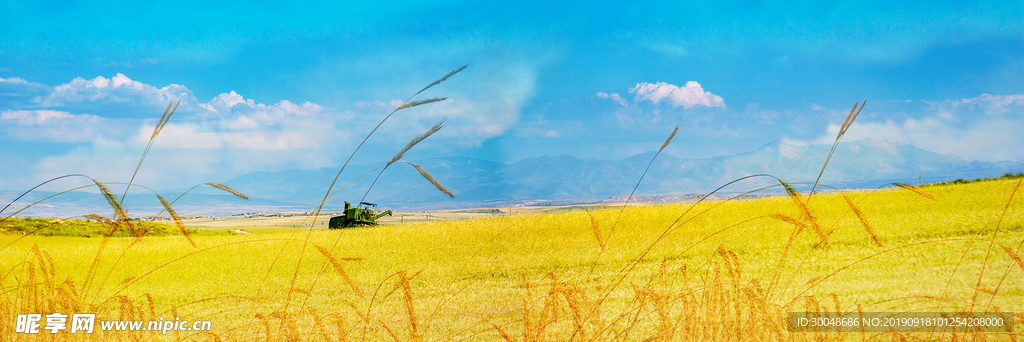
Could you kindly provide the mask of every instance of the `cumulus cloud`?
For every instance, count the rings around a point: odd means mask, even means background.
[[[0,78],[0,108],[7,109],[23,109],[35,106],[33,100],[50,92],[46,85],[27,81],[17,77],[10,78]]]
[[[337,165],[378,121],[402,104],[401,100],[361,101],[342,111],[306,101],[301,103],[283,100],[271,104],[261,103],[230,89],[205,101],[197,100],[187,87],[173,84],[160,88],[134,80],[120,73],[112,77],[76,78],[67,83],[52,87],[15,78],[0,78],[0,141],[68,143],[27,159],[19,169],[39,177],[79,172],[106,179],[120,179],[122,169],[133,169],[139,155],[148,142],[158,117],[168,103],[182,101],[177,111],[156,140],[151,155],[161,158],[147,158],[148,180],[161,187],[188,186],[177,182],[223,180],[203,176],[232,177],[248,172],[286,168],[313,168]],[[444,94],[454,99],[403,110],[388,122],[364,148],[394,152],[424,130],[443,120],[447,125],[439,134],[420,145],[419,149],[432,149],[434,153],[451,153],[457,149],[478,146],[487,139],[504,134],[517,123],[520,107],[532,93],[535,76],[530,68],[512,69],[513,75],[503,75],[492,82],[481,81],[471,94],[481,95],[485,100],[473,101],[473,95],[454,93]],[[12,93],[28,94],[12,102]],[[384,154],[366,152],[364,157]]]
[[[48,110],[5,110],[0,113],[0,120],[4,120],[5,124],[32,125],[76,124],[87,123],[94,123],[100,120],[98,116],[87,114],[80,114],[74,115],[67,112]]]
[[[664,101],[675,107],[681,106],[685,108],[690,108],[695,106],[718,107],[726,108],[726,106],[722,97],[705,91],[698,82],[692,81],[688,81],[684,87],[681,87],[663,82],[653,83],[639,83],[628,91],[632,94],[635,94],[635,102],[646,101],[650,101],[656,104]]]
[[[210,102],[197,104],[206,111],[198,115],[203,118],[217,120],[216,125],[220,128],[235,130],[249,130],[267,126],[275,126],[301,117],[314,117],[327,112],[326,108],[308,101],[298,105],[285,99],[273,105],[258,103],[251,99],[247,99],[233,91],[223,93],[213,98]]]
[[[1003,96],[984,94],[977,97],[958,100],[928,101],[925,111],[929,114],[919,118],[912,117],[901,120],[888,119],[879,121],[857,120],[844,136],[844,140],[849,141],[867,138],[903,142],[933,152],[954,154],[970,161],[1024,161],[1024,134],[1024,94],[1007,95]],[[807,141],[792,141],[798,143],[832,144],[839,129],[839,125],[833,123],[828,126],[825,133],[818,138]]]
[[[71,103],[120,103],[151,106],[164,106],[168,103],[180,101],[185,102],[193,102],[194,98],[190,90],[181,85],[173,84],[159,88],[133,80],[118,72],[116,75],[109,79],[102,76],[89,80],[79,77],[68,83],[54,87],[51,93],[37,101],[43,107],[57,107]]]
[[[1024,94],[998,95],[983,94],[973,98],[964,98],[960,100],[932,101],[928,102],[940,115],[950,118],[960,116],[978,115],[981,114],[989,116],[993,116],[1007,114],[1024,114]]]
[[[95,115],[85,114],[72,114],[63,111],[45,110],[5,110],[0,112],[0,132],[2,136],[13,137],[25,141],[78,142],[86,142],[98,138],[103,127],[101,118]]]
[[[597,92],[595,95],[601,98],[608,99],[610,99],[623,106],[627,105],[627,101],[619,95],[620,94],[614,93],[610,94],[602,92]]]

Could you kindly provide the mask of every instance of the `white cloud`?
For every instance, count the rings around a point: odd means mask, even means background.
[[[628,92],[635,95],[635,102],[650,101],[657,104],[664,100],[674,107],[679,107],[690,108],[698,105],[709,107],[720,107],[725,108],[726,106],[722,97],[705,91],[698,82],[690,81],[686,83],[685,87],[681,87],[663,82],[653,83],[639,83]]]
[[[86,142],[94,140],[100,136],[101,132],[112,128],[104,123],[102,118],[95,115],[85,114],[72,114],[63,111],[45,110],[3,110],[0,114],[0,137],[13,137],[25,141],[76,142]]]
[[[95,123],[99,120],[98,116],[87,114],[82,114],[74,115],[64,111],[42,110],[5,110],[0,113],[0,120],[4,120],[5,124],[32,125],[46,126],[47,125],[63,125],[74,124]]]
[[[252,130],[260,127],[280,125],[298,117],[313,117],[327,113],[327,108],[307,101],[302,104],[296,104],[284,99],[277,104],[269,105],[258,103],[251,99],[246,99],[232,90],[228,93],[223,93],[213,98],[210,102],[197,105],[206,111],[198,115],[203,118],[215,120],[218,128],[234,130]]]
[[[194,102],[194,98],[186,87],[174,84],[159,88],[132,80],[123,74],[119,73],[109,79],[99,76],[90,80],[79,77],[68,83],[54,87],[51,93],[37,101],[44,107],[57,107],[71,103],[122,103],[138,105],[159,106],[164,106],[168,103],[175,102],[180,100],[185,103]]]
[[[813,102],[810,108],[812,110],[816,110],[814,111],[820,110],[826,108],[824,107],[814,103]]]
[[[614,93],[610,94],[602,92],[597,92],[595,95],[601,98],[608,99],[610,99],[623,106],[627,105],[627,101],[619,95],[620,94]]]
[[[866,121],[858,119],[847,132],[843,139],[849,141],[867,138],[903,142],[933,152],[954,154],[970,161],[997,161],[1006,160],[1024,162],[1024,114],[1024,95],[1019,94],[1002,96],[984,94],[975,98],[930,102],[929,115],[919,118],[907,118],[901,121],[896,121],[889,119],[882,121]],[[839,130],[839,125],[831,123],[821,137],[804,142],[791,141],[795,143],[808,143],[831,144]]]
[[[1024,114],[1024,94],[998,95],[983,94],[973,98],[966,98],[959,100],[949,100],[938,102],[933,101],[929,103],[942,115],[951,117],[955,117],[954,112],[960,116],[976,114],[982,114],[991,116],[1007,114]]]
[[[223,148],[249,150],[284,150],[320,147],[322,145],[315,139],[318,135],[313,132],[324,131],[319,129],[301,130],[266,131],[252,132],[210,132],[206,127],[194,124],[178,124],[168,123],[161,132],[153,146],[167,148],[190,149],[216,149]],[[136,141],[148,141],[153,129],[153,126],[143,126],[136,137]]]
[[[315,168],[340,164],[367,132],[386,115],[402,104],[401,100],[359,101],[350,109],[340,111],[310,102],[299,103],[283,100],[273,104],[260,103],[234,91],[222,93],[204,102],[198,101],[184,85],[172,85],[160,88],[137,81],[119,73],[112,77],[79,78],[55,87],[28,82],[19,78],[0,78],[0,140],[74,142],[24,160],[19,169],[26,173],[20,179],[81,172],[102,179],[125,179],[124,170],[133,170],[152,133],[158,116],[171,101],[181,100],[181,105],[155,141],[140,182],[162,188],[187,186],[196,181],[223,181],[248,172],[289,168]],[[446,128],[419,146],[418,150],[432,150],[428,156],[480,145],[487,139],[504,134],[518,122],[520,108],[532,92],[536,77],[531,68],[510,68],[499,70],[508,73],[490,75],[468,94],[456,92],[444,94],[454,99],[403,110],[379,130],[364,149],[370,149],[354,162],[377,162],[372,156],[389,155],[431,126],[443,120]],[[482,100],[472,101],[474,95]]]
[[[4,83],[17,84],[25,84],[29,83],[25,80],[17,77],[14,77],[10,78],[6,78],[8,79],[0,78],[0,82]]]

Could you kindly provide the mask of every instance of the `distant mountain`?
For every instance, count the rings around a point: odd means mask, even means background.
[[[457,195],[454,200],[444,196],[407,164],[395,164],[382,173],[373,188],[366,192],[379,170],[354,179],[380,165],[355,165],[347,167],[334,188],[344,187],[328,200],[326,208],[341,208],[344,201],[356,203],[366,195],[365,201],[380,203],[388,208],[411,209],[466,207],[505,203],[510,200],[567,199],[598,201],[602,198],[628,196],[655,153],[648,152],[616,161],[566,156],[532,158],[512,163],[502,163],[463,157],[436,158],[416,162]],[[677,199],[686,194],[707,193],[729,182],[748,175],[769,174],[791,183],[814,182],[831,145],[811,145],[801,146],[775,142],[746,153],[702,159],[684,159],[665,154],[659,155],[637,190],[637,195],[667,195]],[[920,181],[930,182],[998,176],[1010,172],[1024,172],[1024,164],[1015,162],[968,162],[954,155],[935,153],[902,143],[867,139],[840,143],[821,180],[821,184],[841,188],[871,188],[895,181],[916,184]],[[188,195],[175,205],[180,212],[239,213],[258,211],[308,210],[319,203],[338,171],[337,167],[309,170],[289,170],[274,172],[254,172],[224,183],[251,197],[253,201],[242,201],[229,195],[211,195],[207,192]],[[79,193],[73,196],[66,195],[45,202],[56,211],[80,207],[103,211],[106,204],[101,196]],[[161,210],[154,196],[131,195],[125,204],[140,213]],[[739,192],[777,183],[773,178],[759,177],[737,183],[724,191]],[[11,201],[16,194],[0,191],[0,200]],[[45,192],[33,195],[45,197]]]
[[[417,162],[456,194],[457,200],[448,200],[407,165],[397,163],[384,172],[366,197],[366,201],[386,203],[390,206],[418,206],[430,203],[478,203],[491,201],[572,198],[593,198],[628,195],[655,153],[647,152],[616,161],[566,156],[532,158],[509,164],[463,157],[437,158]],[[821,180],[822,184],[842,188],[874,187],[895,181],[910,183],[997,176],[1009,172],[1024,172],[1024,164],[1013,162],[968,162],[954,155],[935,153],[902,143],[867,139],[840,143]],[[735,179],[754,174],[769,174],[790,182],[814,182],[831,145],[811,145],[801,146],[775,142],[752,151],[735,155],[700,159],[681,159],[664,153],[657,158],[638,189],[638,194],[680,195],[708,192]],[[278,172],[261,172],[245,175],[225,183],[252,196],[296,203],[318,203],[337,171],[337,167],[313,170],[290,170]],[[376,172],[355,181],[328,202],[339,206],[342,198],[356,203],[362,198]],[[778,183],[768,177],[738,183],[735,192]],[[340,186],[373,167],[355,166],[347,169],[338,182]]]

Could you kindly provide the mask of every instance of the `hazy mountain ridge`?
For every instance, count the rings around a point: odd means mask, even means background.
[[[628,195],[655,153],[648,152],[617,160],[606,160],[566,156],[542,156],[508,164],[465,157],[448,157],[415,161],[456,194],[454,201],[443,195],[407,164],[394,164],[384,172],[368,194],[367,188],[380,171],[371,172],[342,189],[327,202],[328,209],[341,207],[344,201],[357,202],[366,194],[366,201],[379,203],[390,208],[427,208],[473,206],[499,202],[546,199],[594,199]],[[674,196],[708,192],[735,179],[754,174],[769,174],[792,183],[814,182],[831,145],[797,145],[775,142],[746,153],[702,159],[686,159],[664,154],[658,155],[637,191],[637,195],[659,195]],[[840,143],[821,180],[822,184],[842,188],[871,188],[895,181],[911,183],[998,176],[1010,172],[1024,172],[1024,164],[1015,162],[968,162],[954,155],[935,153],[902,143],[866,139]],[[337,167],[309,170],[287,170],[275,172],[253,172],[224,183],[254,199],[246,201],[207,190],[185,196],[176,206],[180,212],[206,212],[211,213],[286,210],[309,210],[319,203],[338,171]],[[53,209],[87,208],[101,212],[110,211],[102,197],[94,194],[75,193],[64,195],[45,202]],[[153,195],[129,195],[125,205],[139,212],[157,211],[161,208]],[[349,165],[338,180],[335,190],[377,166]],[[726,191],[739,192],[777,183],[773,178],[759,177],[733,185]],[[0,199],[8,202],[18,195],[9,191],[0,193]],[[24,198],[19,203],[45,197],[45,192]]]

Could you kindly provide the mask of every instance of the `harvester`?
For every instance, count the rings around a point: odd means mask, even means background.
[[[377,220],[386,215],[391,216],[393,211],[389,210],[380,213],[376,213],[371,207],[376,207],[376,204],[364,202],[359,203],[359,206],[354,208],[346,200],[344,214],[339,216],[335,216],[330,219],[328,225],[330,229],[336,229],[360,226],[373,226],[378,225]]]

